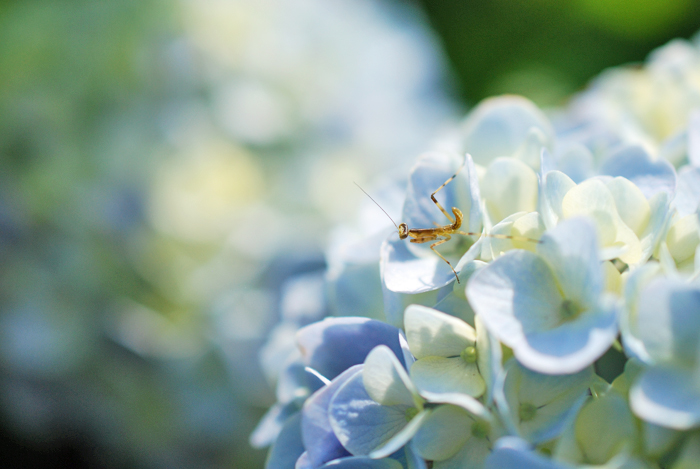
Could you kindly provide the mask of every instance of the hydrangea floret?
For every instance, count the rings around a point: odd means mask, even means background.
[[[268,464],[269,468],[400,467],[407,469],[516,468],[564,469],[582,466],[681,469],[700,465],[700,219],[700,119],[693,112],[673,122],[673,132],[645,134],[643,109],[625,109],[632,101],[611,97],[627,74],[622,72],[611,89],[603,78],[570,105],[549,117],[524,98],[509,96],[490,98],[476,107],[452,137],[418,159],[408,175],[401,218],[411,228],[428,228],[449,223],[430,195],[450,180],[434,197],[446,210],[461,209],[465,234],[457,234],[435,247],[450,264],[431,251],[430,243],[411,243],[391,232],[363,268],[374,262],[380,285],[368,289],[372,276],[342,277],[343,291],[363,296],[331,310],[379,319],[335,318],[299,330],[296,340],[301,352],[278,376],[299,375],[311,383],[301,387],[294,404],[279,402],[275,420],[278,434]],[[654,84],[670,73],[668,56],[680,53],[677,44],[655,54],[641,71]],[[694,44],[684,43],[683,67],[674,66],[673,74],[690,73],[700,61],[700,52]],[[333,254],[332,288],[337,288],[344,257]],[[289,447],[295,457],[275,459],[281,447]],[[367,240],[376,250],[378,243],[376,230]],[[360,305],[367,310],[354,311],[346,305]],[[610,123],[604,130],[594,119]]]

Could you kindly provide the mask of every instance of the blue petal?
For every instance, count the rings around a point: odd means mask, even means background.
[[[287,420],[268,456],[265,467],[267,469],[294,469],[298,458],[303,454],[304,450],[301,434],[301,414],[298,413]]]
[[[435,290],[455,281],[455,276],[449,266],[433,252],[427,252],[424,256],[418,257],[407,248],[408,240],[388,240],[382,245],[380,266],[383,283],[388,290],[401,293],[414,294]]]
[[[557,165],[558,169],[572,179],[577,184],[590,177],[594,174],[593,168],[594,166],[594,158],[589,149],[582,144],[576,143],[559,154],[557,160]]]
[[[300,404],[295,402],[291,402],[286,404],[278,403],[271,407],[258,424],[250,437],[250,445],[256,448],[263,448],[270,445],[275,441],[282,430],[286,421],[300,410]]]
[[[354,365],[363,363],[368,353],[377,345],[387,345],[402,360],[402,353],[399,338],[399,330],[395,327],[380,321],[356,317],[344,317],[342,318],[328,318],[300,329],[296,336],[306,364],[331,380],[347,369]]]
[[[690,370],[653,367],[643,373],[630,391],[630,404],[634,413],[644,420],[655,424],[680,430],[686,430],[700,425],[700,387],[697,383],[697,379]]]
[[[524,98],[516,96],[502,96],[482,101],[470,114],[464,124],[463,137],[463,147],[472,154],[475,163],[486,167],[495,157],[513,155],[528,136],[530,129],[534,127],[542,131],[547,140],[552,141],[554,132],[546,116],[531,102]]]
[[[301,428],[304,445],[307,451],[307,458],[313,467],[317,467],[331,460],[350,455],[336,438],[331,426],[328,414],[330,402],[333,396],[342,385],[361,370],[361,365],[357,365],[350,368],[338,376],[328,385],[316,392],[305,402],[302,414]]]
[[[661,190],[673,197],[676,189],[676,174],[672,165],[667,161],[661,159],[654,161],[648,153],[640,146],[627,146],[618,151],[607,159],[601,169],[601,173],[615,177],[620,176],[632,181],[644,194],[648,199]]]
[[[339,441],[352,455],[368,455],[374,450],[389,441],[407,425],[406,412],[410,406],[405,405],[389,406],[382,406],[369,397],[363,383],[362,374],[358,373],[346,382],[336,393],[332,400],[329,408],[331,424]]]
[[[297,460],[295,464],[295,468],[293,469],[314,469],[319,466],[313,464],[310,460],[309,458],[308,451],[305,451]]]

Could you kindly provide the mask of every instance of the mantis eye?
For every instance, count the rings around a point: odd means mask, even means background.
[[[408,231],[409,231],[408,227],[406,223],[401,223],[398,228],[398,231],[400,239],[404,239],[408,237]]]

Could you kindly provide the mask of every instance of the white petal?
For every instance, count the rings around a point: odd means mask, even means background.
[[[617,177],[606,184],[614,199],[617,210],[623,222],[634,231],[639,238],[646,228],[650,218],[651,213],[649,203],[640,189],[627,179],[621,177]]]
[[[404,323],[406,335],[410,350],[417,359],[429,356],[439,356],[443,357],[458,356],[467,346],[473,346],[476,340],[476,334],[473,328],[462,320],[431,308],[418,305],[409,305],[404,314]]]
[[[478,370],[476,363],[467,364],[460,356],[450,358],[438,357],[428,357],[417,360],[410,370],[410,376],[419,392],[442,393],[461,393],[475,397],[481,396],[485,390],[485,382]]]
[[[411,406],[415,403],[414,394],[417,394],[407,374],[394,354],[388,347],[380,345],[374,348],[366,358],[363,373],[363,382],[367,393],[375,402],[387,406],[401,404]]]
[[[528,212],[535,211],[537,206],[538,184],[537,175],[528,165],[514,158],[501,157],[494,160],[488,168],[481,182],[481,195],[492,222],[496,223],[514,213],[523,211]]]

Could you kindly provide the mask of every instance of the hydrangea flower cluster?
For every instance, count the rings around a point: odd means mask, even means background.
[[[700,465],[700,147],[696,139],[700,122],[691,115],[671,138],[679,151],[671,161],[664,152],[629,133],[633,110],[615,115],[624,125],[606,127],[607,140],[591,122],[610,121],[606,105],[583,117],[577,103],[550,118],[525,98],[506,96],[485,100],[471,112],[452,140],[418,158],[404,186],[400,181],[384,193],[404,192],[401,220],[415,230],[450,224],[430,195],[448,181],[435,197],[448,213],[458,208],[463,216],[459,235],[455,224],[449,240],[435,247],[445,259],[440,259],[430,248],[439,238],[418,244],[380,230],[362,245],[354,244],[332,249],[326,281],[329,301],[359,306],[330,308],[352,317],[331,317],[298,329],[295,352],[278,374],[278,401],[251,436],[254,446],[273,444],[266,467],[306,469],[329,468],[565,468],[598,466],[608,468],[688,468]],[[624,365],[613,376],[600,372],[602,357],[617,354]],[[586,99],[610,104],[594,87]],[[667,72],[690,80],[696,75],[676,68]],[[652,56],[677,54],[678,42]],[[682,52],[692,51],[697,62],[700,52],[688,42]],[[657,73],[654,58],[644,73]]]

